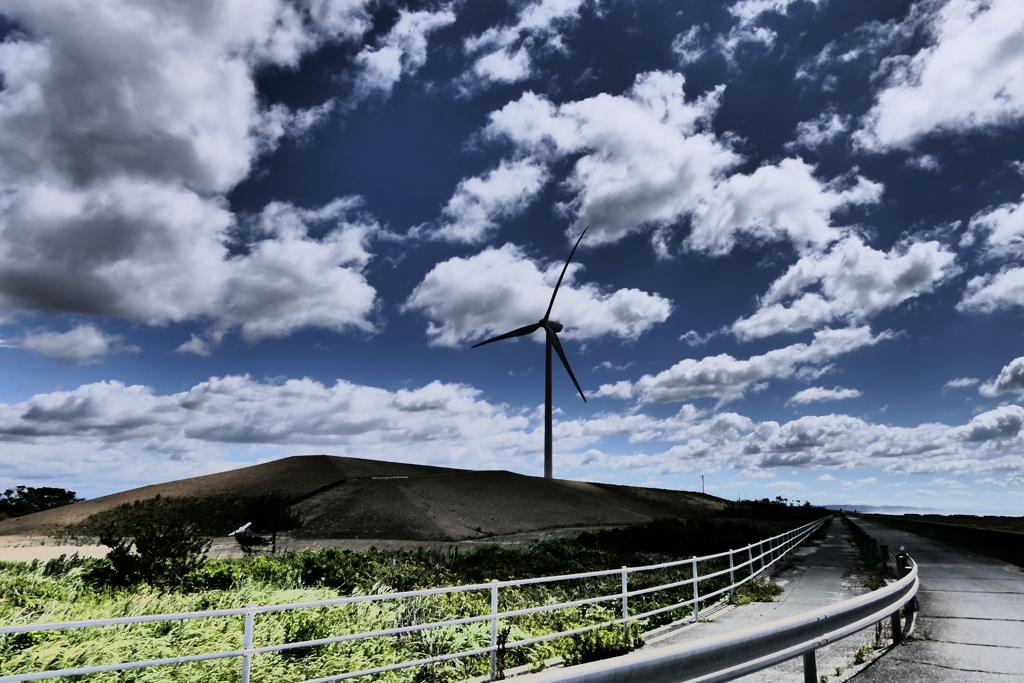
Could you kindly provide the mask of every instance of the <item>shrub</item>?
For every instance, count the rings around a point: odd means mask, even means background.
[[[195,524],[171,520],[166,522],[150,519],[137,524],[132,536],[125,536],[115,529],[110,529],[100,534],[100,543],[111,548],[102,562],[90,567],[86,577],[93,583],[105,586],[128,586],[143,582],[159,587],[180,586],[188,575],[202,568],[206,561],[205,552],[209,549],[210,539],[202,534]]]

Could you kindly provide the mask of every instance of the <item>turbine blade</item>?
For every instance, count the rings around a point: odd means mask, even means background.
[[[586,402],[588,402],[568,362],[556,333],[549,328],[545,326],[548,337],[551,342],[569,375],[577,389],[581,397]]]
[[[574,246],[564,265],[555,287],[546,313],[543,320],[547,321],[551,313],[556,296],[563,279],[568,266],[578,246],[589,227],[588,225],[581,234]]]
[[[474,348],[494,342],[515,337],[527,335],[532,333],[541,327],[541,323],[537,322],[517,329],[492,338],[474,345],[470,348]]]

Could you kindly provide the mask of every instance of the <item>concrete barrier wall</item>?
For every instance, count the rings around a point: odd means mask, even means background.
[[[953,547],[1024,567],[1024,534],[1012,532],[954,525],[886,515],[863,515],[864,519],[896,529],[916,534]]]

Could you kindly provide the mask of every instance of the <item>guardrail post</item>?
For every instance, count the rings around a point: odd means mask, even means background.
[[[491,593],[491,641],[490,664],[490,680],[493,681],[497,680],[497,625],[498,603],[498,580],[492,580]]]
[[[696,556],[692,556],[692,569],[693,585],[694,605],[693,612],[695,625],[699,620],[699,592],[698,587],[699,581],[697,560]]]
[[[736,600],[734,565],[733,549],[729,549],[730,581],[730,587],[729,604],[735,604]]]
[[[752,549],[752,544],[747,546],[748,554],[748,577],[752,577],[754,574],[753,564]]]
[[[763,540],[758,540],[759,554],[759,558],[761,562],[761,570],[763,571],[765,567],[765,552],[763,546]]]
[[[893,645],[898,644],[902,641],[902,625],[901,621],[900,608],[899,608],[890,616]]]
[[[253,644],[254,616],[254,603],[247,603],[244,621],[243,648],[241,675],[241,683],[249,683],[251,667],[252,656],[250,652]]]
[[[621,576],[622,601],[623,634],[624,640],[624,644],[628,645],[629,640],[628,635],[628,574],[627,567],[623,565]]]
[[[819,683],[816,670],[816,653],[815,649],[803,654],[804,672],[804,683]]]

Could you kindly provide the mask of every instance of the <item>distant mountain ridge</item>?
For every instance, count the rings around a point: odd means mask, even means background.
[[[425,541],[452,541],[493,538],[555,529],[611,527],[642,523],[662,518],[678,518],[702,510],[717,510],[728,506],[728,501],[699,493],[598,484],[527,476],[506,471],[476,471],[324,455],[294,456],[236,470],[143,487],[21,517],[0,521],[0,535],[40,536],[57,534],[97,513],[122,504],[156,497],[217,498],[232,499],[279,490],[293,500],[291,507],[304,521],[294,535],[307,538],[382,539]]]

